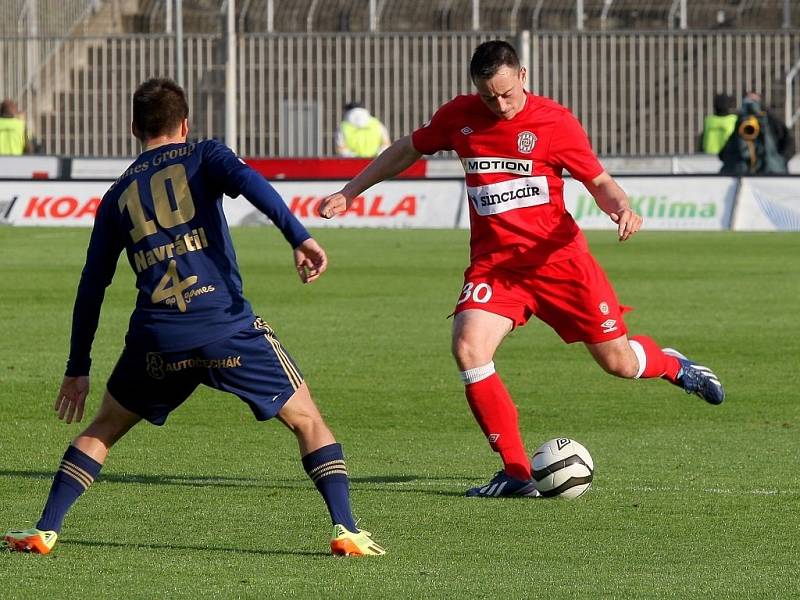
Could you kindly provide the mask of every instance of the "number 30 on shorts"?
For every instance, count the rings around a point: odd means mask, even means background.
[[[490,285],[486,283],[479,283],[476,285],[472,282],[467,282],[464,286],[460,297],[457,303],[457,305],[467,302],[470,298],[477,303],[486,303],[492,298],[492,289]]]

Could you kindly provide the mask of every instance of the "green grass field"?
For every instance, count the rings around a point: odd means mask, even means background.
[[[356,516],[389,551],[382,559],[341,560],[326,554],[330,530],[324,505],[300,466],[293,437],[276,422],[258,424],[236,397],[202,388],[160,428],[141,424],[113,449],[100,478],[69,514],[57,548],[47,557],[0,553],[4,596],[15,598],[113,597],[117,598],[294,597],[491,598],[640,597],[787,598],[800,596],[800,375],[800,234],[673,234],[644,232],[622,245],[609,233],[590,234],[591,245],[612,279],[622,302],[637,307],[627,318],[628,325],[711,365],[726,385],[728,400],[715,408],[663,382],[617,380],[600,372],[581,345],[564,346],[553,332],[536,321],[515,332],[500,350],[496,363],[518,405],[524,437],[530,451],[546,439],[569,435],[588,446],[597,471],[592,489],[578,501],[464,499],[466,488],[486,480],[500,466],[470,415],[449,351],[450,313],[467,259],[467,232],[321,230],[315,233],[331,255],[330,271],[316,284],[301,287],[292,269],[289,249],[273,229],[234,230],[247,296],[298,361],[324,414],[346,450]],[[82,426],[61,424],[51,410],[67,354],[73,300],[89,230],[2,228],[0,375],[0,529],[34,524],[64,449]],[[123,261],[108,292],[95,345],[91,414],[121,347],[134,297],[132,273]]]

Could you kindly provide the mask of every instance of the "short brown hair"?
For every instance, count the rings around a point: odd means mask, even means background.
[[[19,113],[19,111],[16,102],[9,98],[5,98],[0,105],[0,117],[7,118],[16,117]]]
[[[179,127],[182,121],[188,117],[189,110],[184,90],[172,80],[167,78],[152,78],[139,85],[133,95],[132,103],[133,121],[137,136],[142,140],[150,139],[173,132]]]

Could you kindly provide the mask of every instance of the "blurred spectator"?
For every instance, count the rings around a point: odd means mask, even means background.
[[[761,95],[751,90],[744,95],[737,119],[734,133],[720,152],[719,157],[723,161],[722,174],[736,175],[747,174],[787,174],[787,162],[794,155],[795,147],[793,136],[783,121],[775,112],[763,107]]]
[[[737,118],[734,96],[726,94],[715,94],[713,101],[713,114],[705,117],[702,138],[702,151],[707,154],[718,155],[735,129]]]
[[[4,99],[0,105],[0,155],[21,155],[30,149],[25,129],[25,123],[16,103],[10,99]]]
[[[350,102],[344,108],[345,112],[336,134],[336,152],[338,156],[368,158],[372,158],[378,155],[390,145],[390,140],[387,129],[378,119],[372,116],[362,103],[356,102]]]
[[[754,102],[759,104],[766,113],[768,122],[771,130],[775,137],[776,149],[787,162],[795,155],[795,141],[791,132],[779,114],[771,108],[764,105],[761,95],[754,91],[746,92],[743,102]]]

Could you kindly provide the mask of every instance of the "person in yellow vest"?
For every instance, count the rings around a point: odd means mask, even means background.
[[[25,122],[21,117],[16,103],[10,99],[4,99],[0,105],[0,155],[21,155],[30,149],[25,129]]]
[[[336,155],[347,157],[374,158],[391,144],[387,128],[365,108],[363,104],[356,102],[351,102],[346,105],[343,119],[336,133]]]
[[[702,138],[702,151],[707,154],[718,155],[732,134],[736,125],[737,117],[735,110],[735,102],[732,96],[725,94],[715,94],[713,101],[714,113],[705,117]]]

